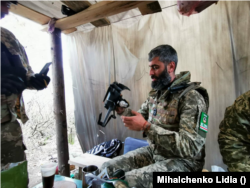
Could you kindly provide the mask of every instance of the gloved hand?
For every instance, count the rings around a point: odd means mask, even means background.
[[[2,75],[1,78],[1,94],[5,94],[6,96],[10,96],[12,94],[20,94],[26,87],[26,86],[23,80],[19,77],[15,76],[11,74],[7,74],[9,75]]]
[[[32,86],[38,90],[44,90],[42,89],[46,88],[50,81],[50,78],[49,77],[45,75],[46,76],[39,74],[35,74],[35,76],[30,78],[30,82],[31,86]]]

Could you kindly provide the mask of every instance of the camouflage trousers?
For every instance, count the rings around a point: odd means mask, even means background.
[[[125,179],[129,184],[130,187],[143,188],[153,188],[153,172],[186,172],[201,171],[204,163],[200,164],[199,162],[195,163],[188,160],[182,159],[169,159],[163,158],[160,160],[155,161],[153,153],[150,146],[146,146],[127,153],[125,155],[119,156],[103,164],[100,170],[103,170],[106,166],[109,176],[118,169],[121,169],[125,171]]]
[[[23,143],[23,140],[21,127],[17,120],[13,122],[9,122],[3,123],[1,125],[1,165],[2,167],[8,163],[11,163],[18,162],[26,160],[25,149],[26,149]]]

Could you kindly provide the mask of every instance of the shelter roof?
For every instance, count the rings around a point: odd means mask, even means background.
[[[130,22],[134,22],[142,17],[142,16],[155,13],[160,12],[165,8],[176,4],[176,1],[102,1],[98,0],[96,1],[19,1],[19,5],[12,5],[10,11],[14,13],[34,21],[42,25],[47,25],[51,18],[55,18],[57,19],[55,27],[60,29],[66,34],[71,33],[75,31],[87,31],[91,30],[96,27],[106,26],[115,23],[119,22],[123,20],[129,20]],[[65,15],[61,13],[62,5],[65,5],[75,12],[75,14],[70,16]]]

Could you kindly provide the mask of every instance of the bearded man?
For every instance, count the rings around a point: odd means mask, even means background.
[[[161,45],[149,51],[149,59],[150,75],[152,79],[152,88],[147,99],[142,105],[138,112],[132,110],[127,108],[117,107],[116,111],[120,115],[125,126],[129,129],[135,131],[143,131],[143,135],[147,137],[149,145],[129,152],[122,156],[119,156],[103,164],[101,170],[107,167],[109,175],[114,173],[117,169],[121,169],[125,171],[125,179],[129,184],[130,187],[144,187],[146,188],[153,187],[153,172],[192,172],[201,171],[204,165],[205,151],[205,142],[207,130],[207,122],[208,118],[207,114],[209,105],[209,98],[206,90],[200,86],[200,83],[190,82],[190,72],[182,72],[178,75],[175,75],[175,70],[177,65],[178,59],[175,49],[168,45]]]

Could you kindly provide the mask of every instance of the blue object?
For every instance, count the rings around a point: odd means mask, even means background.
[[[54,181],[67,181],[74,182],[76,184],[77,188],[82,188],[82,181],[80,180],[74,179],[67,177],[59,175],[55,175],[55,177]],[[44,184],[40,183],[34,187],[32,188],[40,188],[44,186],[42,185]],[[42,181],[42,176],[41,179]]]
[[[157,114],[157,109],[154,109],[153,112],[153,116],[156,116]]]
[[[133,137],[128,137],[125,139],[124,146],[124,154],[125,154],[130,151],[146,146],[148,146],[149,145],[147,141],[146,140],[131,138]]]

